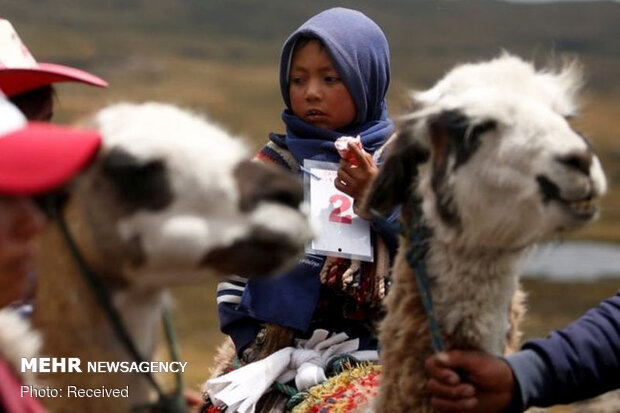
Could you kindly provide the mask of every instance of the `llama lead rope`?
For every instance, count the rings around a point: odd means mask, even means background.
[[[58,200],[55,196],[51,195],[45,198],[45,210],[56,223],[80,271],[105,314],[118,338],[135,361],[144,363],[144,359],[139,352],[127,330],[106,289],[101,280],[92,270],[81,253],[71,234],[58,205]],[[172,395],[165,394],[153,376],[151,372],[143,372],[143,376],[147,379],[158,395],[157,402],[133,407],[132,411],[146,410],[173,413],[179,413],[188,410],[184,397],[183,380],[178,372],[176,376],[177,387]],[[163,310],[162,315],[166,336],[172,357],[176,362],[178,359],[178,350],[176,338],[172,326],[171,314]]]
[[[427,250],[426,238],[422,235],[429,230],[418,225],[411,227],[409,232],[410,246],[406,254],[407,262],[414,271],[420,295],[428,320],[429,328],[431,335],[431,343],[435,354],[443,351],[444,347],[439,326],[434,310],[430,286],[426,270],[425,257]]]
[[[395,233],[404,235],[408,231],[408,236],[410,243],[409,248],[406,253],[406,258],[408,263],[415,275],[422,303],[428,319],[429,328],[431,335],[431,342],[434,352],[438,353],[444,350],[444,345],[439,326],[434,310],[430,286],[426,269],[425,260],[428,249],[428,240],[430,237],[430,229],[422,224],[420,218],[421,214],[412,198],[411,201],[412,207],[411,209],[412,215],[410,228],[406,229],[398,222],[390,222],[381,214],[377,211],[373,210],[370,211],[374,219],[380,223],[384,227]]]

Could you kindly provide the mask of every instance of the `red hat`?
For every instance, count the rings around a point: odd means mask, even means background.
[[[8,20],[0,19],[0,89],[6,96],[10,96],[59,82],[76,81],[100,87],[107,87],[108,83],[99,77],[75,68],[51,63],[38,63],[30,53]]]
[[[101,143],[100,135],[95,131],[80,130],[57,126],[46,123],[28,123],[22,113],[0,93],[0,195],[33,195],[43,193],[61,186],[92,161]]]

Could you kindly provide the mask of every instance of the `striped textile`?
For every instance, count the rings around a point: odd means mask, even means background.
[[[217,290],[217,304],[227,303],[236,305],[240,304],[243,293],[247,283],[247,279],[236,275],[230,275],[225,277],[218,283]]]
[[[280,147],[271,141],[264,145],[254,158],[266,163],[272,163],[280,166],[294,173],[298,173],[300,169],[299,164],[288,150]]]

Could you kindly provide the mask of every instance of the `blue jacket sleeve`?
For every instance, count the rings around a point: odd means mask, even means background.
[[[506,358],[514,373],[521,393],[523,407],[536,406],[546,406],[569,403],[589,398],[620,387],[620,290],[615,296],[603,302],[563,330],[553,332],[545,339],[538,339],[527,342],[521,351]]]
[[[253,319],[245,312],[239,308],[247,283],[247,279],[235,275],[231,275],[223,278],[218,284],[217,291],[217,300],[218,314],[220,329],[223,333],[229,335],[233,341],[238,355],[249,344],[253,341],[257,334],[259,329],[259,322]]]

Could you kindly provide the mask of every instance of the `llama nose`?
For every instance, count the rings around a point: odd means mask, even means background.
[[[574,152],[558,157],[556,160],[571,169],[578,171],[588,176],[590,175],[590,171],[593,160],[593,155],[589,152]]]
[[[245,211],[253,210],[260,202],[273,202],[297,209],[303,200],[303,188],[300,180],[290,173],[282,169],[271,165],[267,165],[254,161],[248,161],[240,163],[235,172],[238,186],[240,192],[240,208]]]

